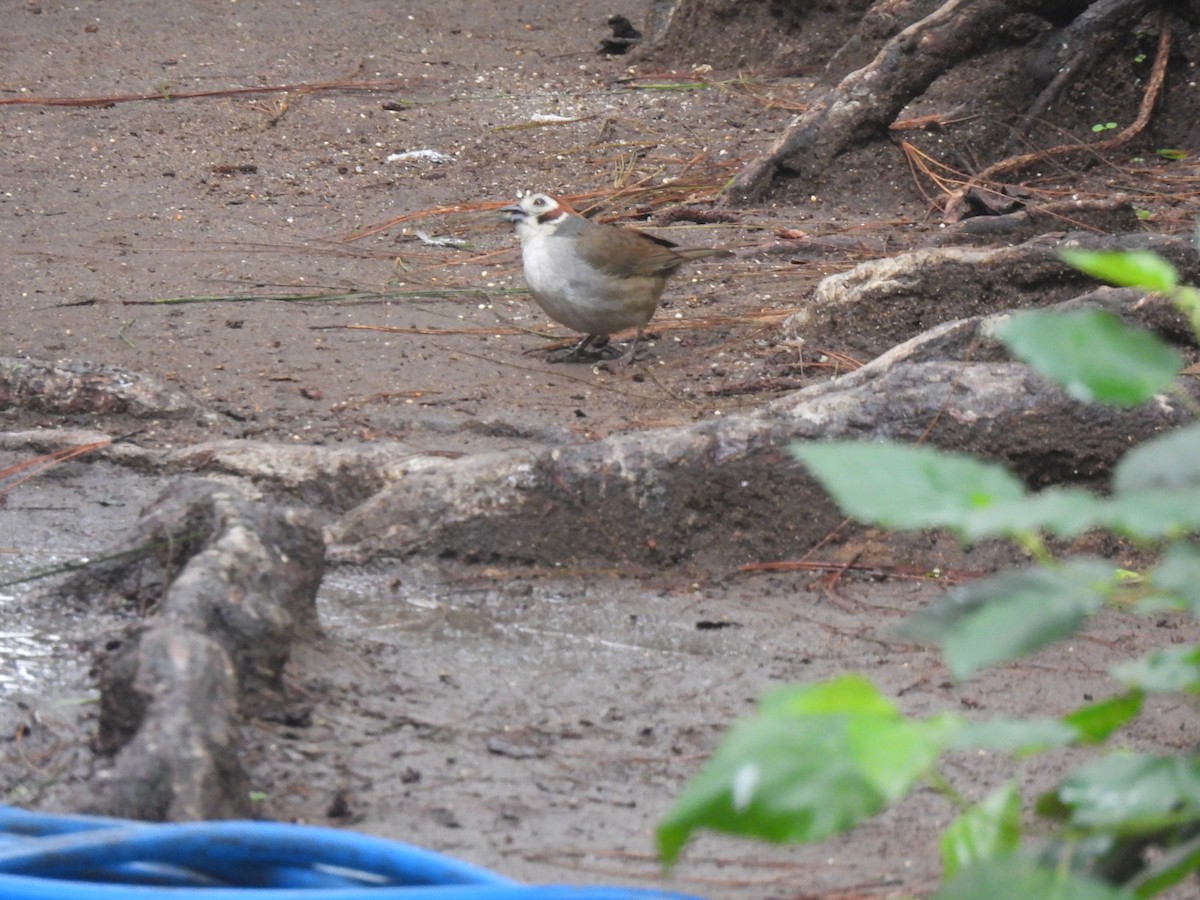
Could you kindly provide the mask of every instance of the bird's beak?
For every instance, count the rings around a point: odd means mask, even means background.
[[[516,223],[525,219],[528,215],[524,209],[518,204],[512,204],[500,208],[499,212],[503,214],[506,220],[511,223]]]

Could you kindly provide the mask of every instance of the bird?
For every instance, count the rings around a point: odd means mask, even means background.
[[[589,346],[602,348],[612,333],[631,328],[636,332],[626,362],[633,363],[646,326],[655,311],[669,277],[686,261],[733,254],[729,250],[714,248],[683,249],[668,240],[627,227],[598,223],[582,216],[566,203],[544,193],[533,193],[499,210],[514,227],[520,240],[525,280],[535,301],[552,320],[585,335],[562,360],[578,361]]]

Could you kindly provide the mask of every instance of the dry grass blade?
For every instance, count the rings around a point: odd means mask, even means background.
[[[389,291],[350,291],[326,293],[262,295],[207,295],[123,301],[123,305],[162,305],[229,302],[338,302],[345,301],[360,303],[417,298],[427,298],[444,299],[463,295],[498,294],[517,294],[524,293],[523,289],[511,288],[446,287],[421,289]]]
[[[171,91],[166,89],[153,93],[73,97],[24,96],[0,98],[0,106],[19,105],[78,107],[107,106],[119,103],[228,97],[246,95],[275,94],[302,94],[344,91],[358,91],[379,92],[400,90],[409,86],[408,79],[385,79],[373,81],[340,80],[267,86],[188,91]]]
[[[0,469],[0,498],[4,497],[11,491],[20,485],[46,472],[61,463],[104,447],[129,435],[119,438],[102,440],[79,446],[65,448]]]
[[[918,189],[931,204],[936,202],[925,189],[923,182],[916,176],[921,175],[933,182],[944,195],[952,193],[952,185],[966,184],[969,180],[967,173],[953,169],[925,153],[908,141],[900,140],[899,145],[906,158]]]
[[[345,330],[368,331],[396,334],[409,334],[433,336],[450,336],[454,335],[483,336],[513,335],[531,333],[527,330],[513,327],[479,328],[444,328],[409,326],[392,326],[353,324],[339,325],[318,325],[310,326],[310,330],[318,331],[325,330]]]
[[[342,242],[353,242],[389,230],[398,225],[408,222],[436,216],[469,213],[478,213],[497,210],[511,202],[507,200],[499,201],[481,201],[428,208],[403,214],[352,233],[342,238]]]
[[[964,115],[961,108],[957,108],[947,113],[935,113],[909,119],[895,121],[889,125],[889,130],[893,132],[919,130],[927,130],[940,129],[950,124],[969,120],[978,116],[974,115]]]

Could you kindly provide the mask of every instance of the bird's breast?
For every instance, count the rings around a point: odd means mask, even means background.
[[[574,330],[591,334],[608,334],[628,328],[641,328],[652,316],[666,281],[665,276],[622,277],[598,270],[574,251],[570,238],[538,237],[525,240],[522,244],[523,265],[526,281],[534,298],[550,318]]]

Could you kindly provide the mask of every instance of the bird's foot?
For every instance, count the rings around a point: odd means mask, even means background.
[[[623,354],[619,349],[611,345],[607,335],[588,335],[569,350],[552,352],[547,358],[549,362],[580,362],[587,363],[618,358]]]

